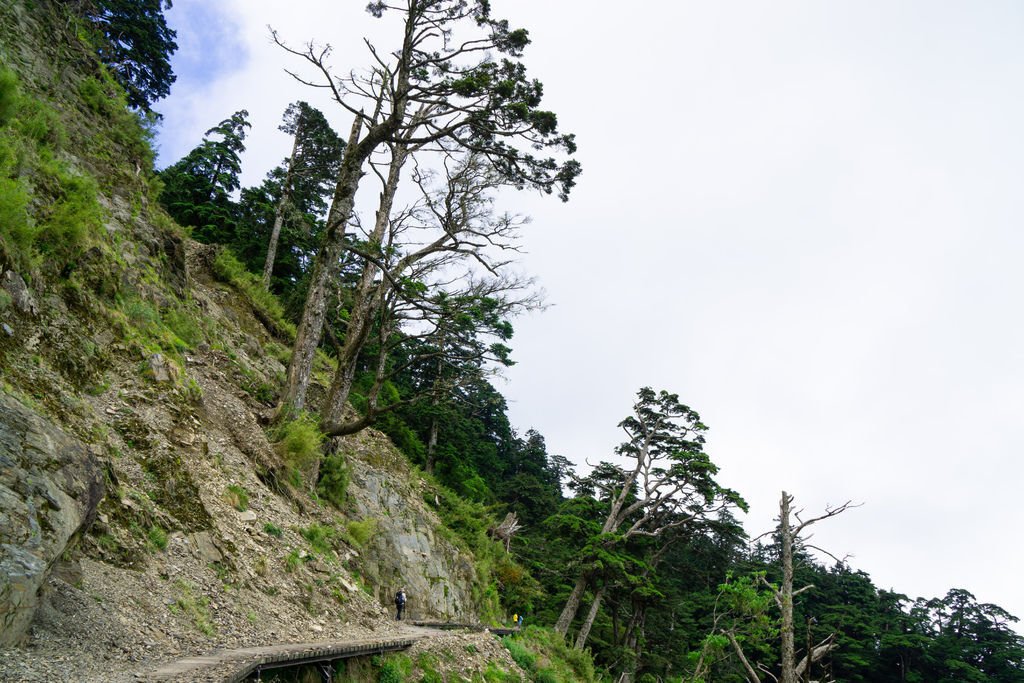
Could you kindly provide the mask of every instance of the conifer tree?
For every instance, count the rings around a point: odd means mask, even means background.
[[[159,198],[169,214],[183,226],[192,227],[195,238],[208,243],[228,244],[234,239],[237,219],[237,206],[230,194],[239,188],[240,155],[244,150],[245,129],[250,127],[247,110],[240,110],[207,131],[202,142],[179,161],[159,173],[165,186]]]
[[[154,102],[168,95],[175,78],[169,59],[177,49],[176,32],[168,27],[162,10],[171,8],[172,0],[77,0],[79,13],[89,21],[100,35],[97,48],[101,60],[111,71],[126,91],[128,104],[132,107],[148,112]]]
[[[288,211],[297,216],[321,216],[327,208],[325,198],[328,194],[339,169],[344,143],[329,125],[321,111],[300,100],[289,105],[284,114],[280,130],[293,136],[292,153],[282,166],[286,168],[280,190],[268,243],[262,277],[264,286],[269,286],[273,270],[282,228]]]

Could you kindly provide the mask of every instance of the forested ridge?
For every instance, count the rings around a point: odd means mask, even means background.
[[[150,138],[158,104],[175,82],[169,61],[177,46],[162,14],[170,0],[77,0],[66,8],[105,69],[80,95],[126,131],[113,150],[134,149],[135,178],[190,238],[214,248],[217,275],[247,292],[264,323],[291,347],[275,349],[287,369],[274,381],[245,387],[267,407],[267,430],[315,443],[312,461],[288,461],[279,476],[297,486],[310,471],[322,504],[344,508],[347,468],[336,438],[374,428],[386,434],[416,468],[439,485],[432,505],[460,539],[494,538],[508,550],[486,576],[506,621],[514,612],[574,649],[590,651],[601,679],[627,681],[1024,681],[1024,640],[1013,627],[1018,618],[958,587],[939,597],[915,597],[874,585],[868,572],[809,543],[808,526],[856,513],[856,504],[804,512],[797,496],[781,493],[778,529],[753,541],[743,526],[744,495],[719,483],[710,428],[673,388],[645,387],[623,398],[622,443],[608,445],[607,459],[584,468],[573,463],[581,454],[549,454],[543,434],[513,426],[494,376],[514,361],[515,316],[544,306],[536,283],[510,269],[528,226],[508,190],[534,189],[568,202],[582,169],[573,157],[577,145],[554,112],[543,109],[543,85],[529,75],[529,33],[492,14],[486,0],[417,0],[369,3],[370,15],[399,14],[406,32],[367,54],[367,64],[332,71],[325,46],[291,44],[280,35],[281,63],[311,85],[329,90],[352,128],[336,131],[296,84],[295,102],[281,113],[280,129],[292,137],[290,152],[256,187],[241,187],[242,158],[250,125],[247,111],[225,112],[184,157],[154,171]],[[116,286],[77,267],[100,230],[102,209],[57,155],[50,158],[45,123],[15,72],[2,68],[0,86],[0,263],[6,268],[74,282],[72,289],[99,292]],[[31,184],[68,186],[48,209],[29,201]],[[356,212],[356,194],[378,200],[368,216]],[[33,138],[38,150],[16,147]]]

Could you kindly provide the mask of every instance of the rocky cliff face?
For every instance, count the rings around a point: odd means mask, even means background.
[[[403,456],[382,444],[383,437],[370,434],[352,445],[350,497],[359,518],[374,520],[376,532],[368,545],[362,566],[376,598],[388,604],[398,589],[404,588],[408,596],[407,611],[410,619],[475,621],[478,610],[473,593],[475,574],[472,558],[459,551],[444,535],[435,515],[423,502],[424,488],[415,478],[411,478]]]
[[[25,634],[38,604],[38,594],[50,569],[65,552],[70,544],[93,520],[104,490],[98,459],[85,445],[62,432],[60,428],[11,397],[0,394],[0,579],[0,646],[16,645]]]

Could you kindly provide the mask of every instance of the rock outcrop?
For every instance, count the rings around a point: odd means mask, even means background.
[[[84,528],[90,523],[103,496],[103,476],[96,457],[87,447],[12,397],[0,392],[0,577],[5,578],[0,584],[0,646],[10,646],[22,639],[35,611],[39,591],[50,569]]]
[[[354,451],[349,458],[351,480],[348,489],[348,495],[361,520],[374,520],[374,532],[362,554],[360,566],[377,599],[390,608],[396,590],[404,588],[408,597],[407,612],[410,619],[472,621],[478,620],[479,606],[474,603],[473,592],[475,574],[472,558],[464,554],[442,534],[442,525],[435,514],[423,502],[422,495],[404,457],[383,436],[368,433],[357,443],[348,443]]]

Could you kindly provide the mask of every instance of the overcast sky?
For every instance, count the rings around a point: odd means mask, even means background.
[[[815,528],[815,542],[870,574],[879,587],[931,598],[959,586],[1024,618],[1021,545],[1024,426],[1024,267],[1024,4],[1017,2],[647,2],[641,10],[583,0],[492,0],[495,13],[531,30],[526,65],[545,85],[545,103],[577,137],[584,171],[569,203],[528,193],[510,196],[509,208],[532,215],[522,266],[543,284],[551,309],[515,321],[514,366],[499,387],[508,397],[515,426],[544,433],[549,450],[577,461],[605,459],[623,438],[616,428],[640,386],[668,389],[698,411],[710,428],[707,450],[722,469],[721,481],[741,492],[752,506],[744,521],[751,536],[770,529],[782,488],[810,513],[852,499],[864,505]],[[254,185],[289,152],[289,139],[275,129],[288,102],[304,98],[323,109],[341,132],[351,120],[282,73],[297,66],[268,40],[268,23],[293,42],[331,42],[339,71],[369,64],[362,36],[393,46],[393,26],[364,14],[361,0],[176,0],[168,16],[179,42],[174,93],[156,107],[167,117],[158,141],[162,166],[181,158],[215,123],[244,107],[252,116],[242,184]]]

